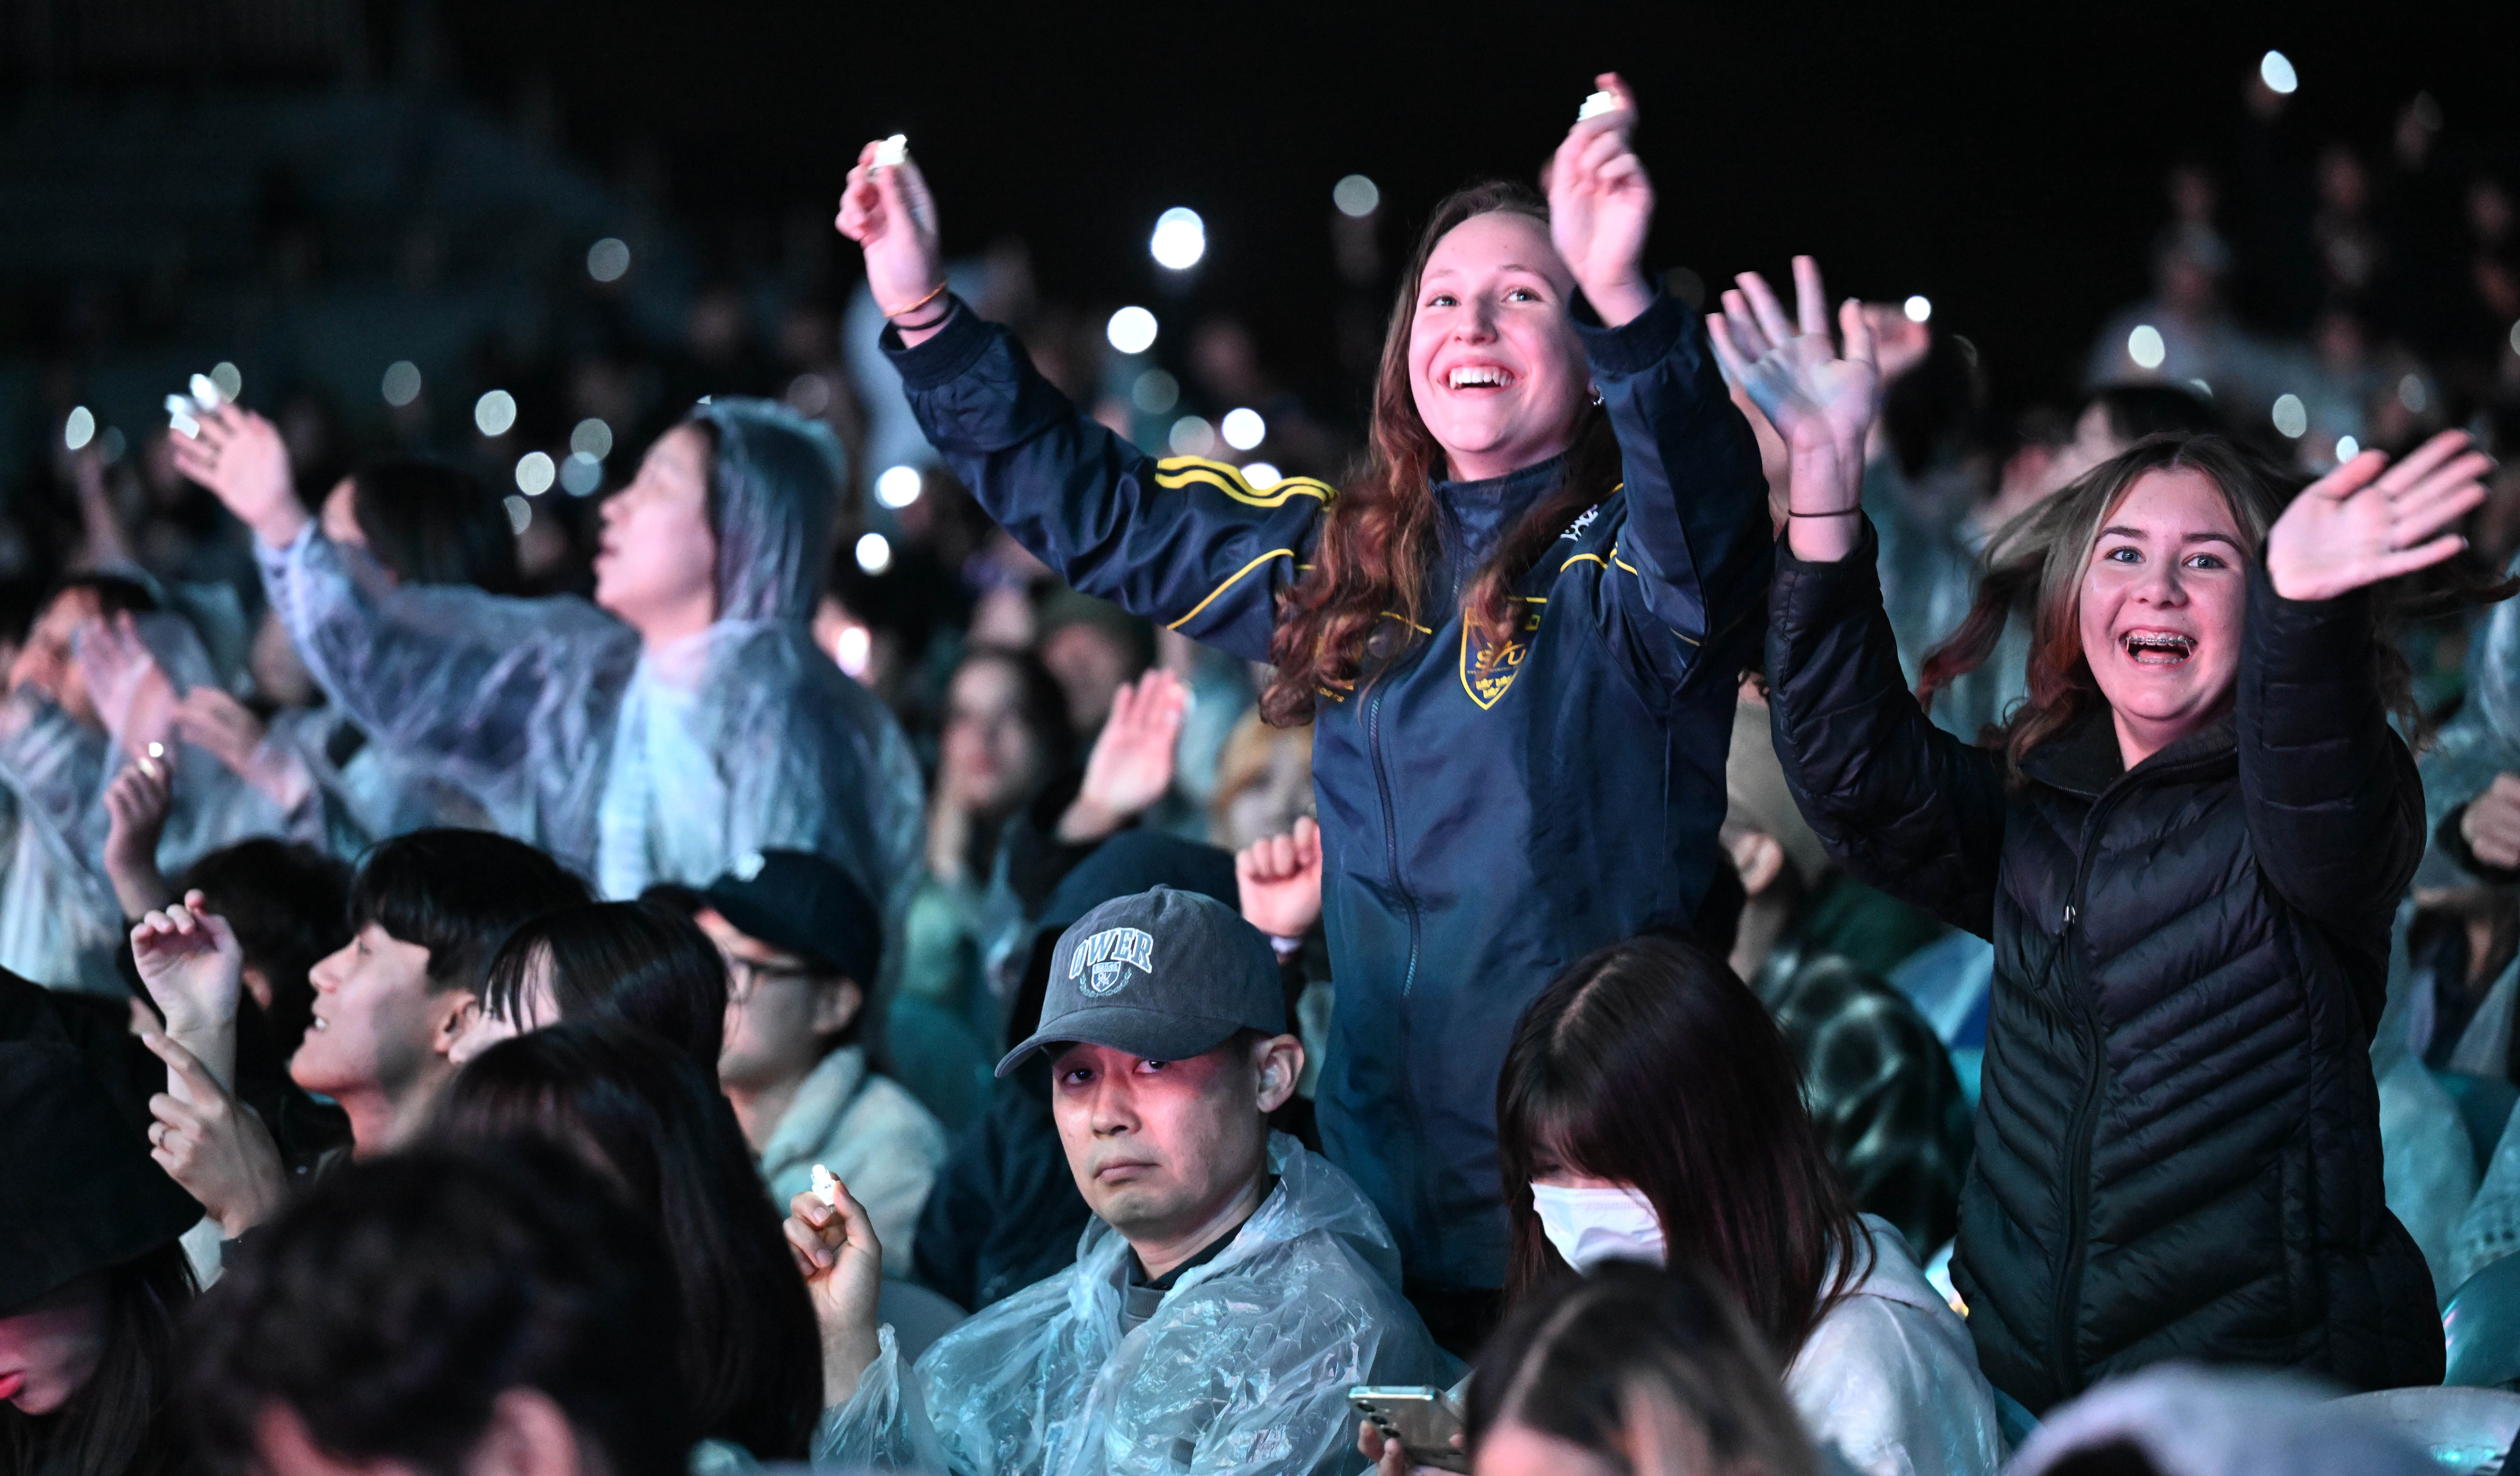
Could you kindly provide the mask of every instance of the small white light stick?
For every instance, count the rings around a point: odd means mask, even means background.
[[[830,1207],[836,1208],[839,1188],[839,1182],[824,1164],[816,1163],[811,1170],[810,1190]]]
[[[218,385],[208,376],[197,373],[191,377],[189,387],[192,398],[205,411],[215,411],[224,403],[225,397]]]
[[[878,143],[874,159],[874,167],[880,168],[895,166],[903,162],[907,154],[907,142],[905,134],[895,134]]]
[[[162,742],[153,740],[146,745],[146,750],[139,760],[139,766],[146,777],[154,779],[159,776],[159,768],[157,760],[162,759],[165,753],[165,748]]]
[[[1583,121],[1601,114],[1617,111],[1623,106],[1615,93],[1605,90],[1591,93],[1579,109],[1578,120]]]
[[[183,395],[171,394],[166,396],[164,404],[169,420],[170,428],[191,438],[199,438],[201,425],[192,413],[196,406]]]

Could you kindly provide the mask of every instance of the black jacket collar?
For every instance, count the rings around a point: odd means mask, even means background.
[[[2061,733],[2031,751],[2022,761],[2022,772],[2033,781],[2091,800],[2128,777],[2110,707],[2103,701],[2096,701]],[[2236,755],[2236,733],[2233,718],[2228,713],[2201,730],[2162,749],[2138,765],[2136,773],[2147,777],[2196,762]]]

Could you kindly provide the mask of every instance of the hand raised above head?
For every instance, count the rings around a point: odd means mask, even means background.
[[[198,1051],[197,1042],[222,1032],[232,1032],[238,1008],[244,955],[234,930],[224,918],[206,911],[204,894],[195,889],[182,902],[145,915],[130,933],[135,965],[144,986],[166,1018],[168,1031]]]
[[[913,333],[910,323],[930,329],[941,325],[945,310],[940,288],[945,284],[934,201],[918,163],[904,153],[898,163],[877,163],[881,142],[864,145],[855,165],[848,172],[835,222],[836,229],[864,250],[870,291],[885,317],[902,319],[905,335]]]
[[[1160,668],[1151,668],[1135,682],[1123,684],[1115,693],[1110,711],[1089,756],[1078,796],[1057,826],[1060,840],[1076,843],[1106,836],[1160,800],[1172,784],[1176,766],[1176,748],[1189,702],[1189,690],[1177,676]]]
[[[1290,834],[1261,839],[1236,856],[1236,866],[1240,911],[1245,919],[1274,938],[1301,938],[1321,917],[1323,853],[1319,828],[1313,819],[1305,815],[1296,819]]]
[[[1618,73],[1602,73],[1596,80],[1598,87],[1616,101],[1617,107],[1577,120],[1551,158],[1547,183],[1552,240],[1588,300],[1606,325],[1617,326],[1634,318],[1650,303],[1653,294],[1641,262],[1656,201],[1651,182],[1631,142],[1638,115],[1633,95]]]
[[[2495,463],[2470,448],[2470,437],[2460,429],[2438,434],[2393,466],[2381,451],[2364,451],[2298,494],[2268,533],[2266,564],[2276,594],[2295,601],[2325,600],[2446,560],[2466,545],[2452,525],[2486,500],[2483,478]]]
[[[169,439],[178,471],[208,489],[268,547],[279,548],[292,543],[310,520],[293,490],[290,452],[276,425],[262,416],[232,404],[202,413],[198,435],[173,434]]]

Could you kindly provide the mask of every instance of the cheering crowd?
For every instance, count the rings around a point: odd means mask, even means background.
[[[893,143],[860,151],[835,224],[862,253],[888,394],[939,458],[927,513],[968,496],[958,617],[838,553],[851,459],[830,422],[786,401],[715,391],[662,429],[599,512],[589,594],[525,594],[513,510],[454,466],[388,458],[316,486],[273,419],[201,389],[161,450],[248,541],[261,633],[228,655],[191,582],[111,556],[62,575],[31,613],[0,704],[0,1472],[70,1476],[736,1473],[774,1463],[961,1473],[1284,1471],[2048,1473],[2425,1470],[2426,1451],[2337,1394],[2520,1379],[2520,1356],[2445,1341],[2443,1310],[2520,1294],[2520,1140],[2504,1144],[2520,1051],[2520,650],[2511,487],[2489,453],[2514,359],[2384,373],[2356,331],[2408,302],[2404,260],[2321,300],[2317,374],[2224,315],[2210,186],[2183,174],[2155,300],[2104,331],[2088,400],[1988,445],[1963,433],[1975,350],[1902,307],[1830,300],[1809,256],[1784,295],[1748,271],[1699,311],[1643,259],[1655,206],[1626,84],[1607,74],[1538,181],[1476,183],[1434,206],[1400,276],[1360,457],[1316,476],[1140,447],[1126,407],[1072,398],[955,283],[929,180]],[[2332,276],[2372,230],[2341,177],[2314,237]],[[93,495],[91,553],[130,546]]]

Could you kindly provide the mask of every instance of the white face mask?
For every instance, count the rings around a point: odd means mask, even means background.
[[[1633,1186],[1599,1187],[1565,1187],[1534,1183],[1531,1186],[1536,1213],[1551,1243],[1573,1269],[1582,1275],[1610,1260],[1637,1260],[1662,1267],[1666,1259],[1666,1242],[1659,1220],[1649,1200]]]

